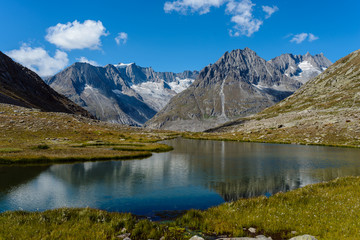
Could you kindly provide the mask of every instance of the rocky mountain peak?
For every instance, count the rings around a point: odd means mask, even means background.
[[[155,72],[153,68],[139,66],[134,63],[120,63],[116,65],[109,64],[104,67],[96,67],[86,63],[75,63],[61,72],[46,80],[53,88],[71,99],[88,110],[102,120],[119,123],[133,125],[141,125],[150,118],[158,111],[178,92],[180,92],[186,88],[195,80],[187,78],[197,78],[198,72],[194,71],[189,71],[179,74],[168,72]]]

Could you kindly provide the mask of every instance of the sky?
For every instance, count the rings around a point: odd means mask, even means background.
[[[2,33],[0,39],[0,50],[22,64],[30,68],[43,77],[53,75],[75,62],[88,62],[94,65],[103,66],[110,64],[134,62],[142,67],[152,67],[156,71],[164,71],[181,72],[185,70],[200,70],[218,59],[227,51],[248,47],[256,52],[260,57],[269,60],[284,53],[301,54],[317,54],[322,53],[333,62],[358,49],[360,42],[360,22],[359,18],[360,0],[182,0],[119,0],[115,1],[107,0],[98,1],[68,0],[57,1],[41,0],[1,0],[0,28]]]

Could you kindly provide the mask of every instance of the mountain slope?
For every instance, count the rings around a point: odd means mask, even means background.
[[[182,81],[177,74],[171,73],[157,73],[151,68],[143,68],[133,64],[106,65],[105,67],[96,67],[86,63],[76,63],[66,69],[45,81],[57,91],[63,94],[102,120],[110,122],[131,125],[141,125],[155,115],[167,102],[172,97],[176,95],[176,91],[172,90],[169,84],[174,84],[174,87],[181,87]],[[197,72],[189,72],[182,75],[191,76]]]
[[[146,125],[151,128],[157,128],[175,130],[202,131],[233,119],[253,114],[259,112],[267,107],[271,106],[290,95],[303,84],[299,80],[286,75],[285,72],[288,66],[293,66],[289,63],[284,65],[283,69],[279,68],[281,57],[279,60],[267,61],[261,58],[253,51],[246,47],[244,50],[235,50],[231,52],[227,52],[215,63],[204,68],[200,73],[198,78],[189,88],[173,98],[166,107],[154,116]],[[310,54],[306,59],[312,58]],[[297,67],[295,60],[293,65]]]
[[[360,50],[358,50],[339,60],[323,73],[317,77],[308,82],[293,95],[276,105],[267,109],[260,113],[252,117],[240,119],[234,122],[227,123],[226,125],[209,131],[212,132],[219,132],[223,135],[228,132],[236,135],[236,138],[243,140],[262,141],[291,142],[307,144],[318,144],[360,146],[360,54]]]
[[[88,117],[92,116],[85,110],[75,104],[64,96],[59,94],[43,82],[43,81],[37,74],[30,70],[15,62],[10,58],[1,52],[0,53],[0,102],[31,108],[37,108],[44,111],[72,113],[82,115]]]

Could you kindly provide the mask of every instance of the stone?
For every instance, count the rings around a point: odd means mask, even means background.
[[[205,239],[199,236],[196,235],[192,237],[191,236],[190,240],[203,240]]]
[[[300,235],[302,236],[297,236],[290,239],[291,240],[317,240],[314,236],[308,235]]]
[[[125,239],[129,238],[130,234],[131,233],[124,233],[119,235],[116,237],[119,238],[126,240]]]
[[[251,233],[256,233],[256,229],[251,227],[247,230]]]
[[[267,237],[263,235],[260,235],[256,236],[256,238],[244,237],[226,238],[219,238],[215,240],[272,240],[272,238],[271,237],[267,238]]]

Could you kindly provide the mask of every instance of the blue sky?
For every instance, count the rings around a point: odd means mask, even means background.
[[[50,75],[77,61],[92,61],[99,65],[134,62],[141,66],[151,66],[157,71],[169,71],[180,72],[184,70],[200,70],[205,66],[216,61],[226,51],[248,47],[256,51],[258,55],[268,60],[283,53],[304,54],[308,51],[312,54],[323,53],[333,62],[359,48],[360,38],[360,0],[300,0],[164,0],[148,1],[150,0],[84,1],[12,0],[1,2],[0,27],[2,31],[0,42],[0,50],[8,54],[14,59],[35,70],[43,76]],[[114,39],[119,36],[118,41]]]

